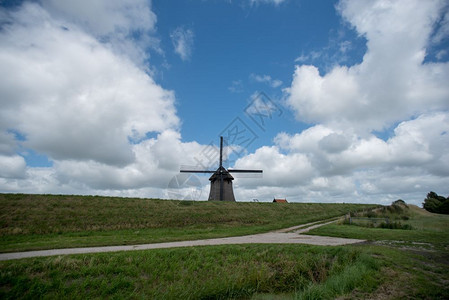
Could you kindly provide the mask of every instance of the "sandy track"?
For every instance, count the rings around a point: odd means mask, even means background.
[[[0,261],[34,257],[51,256],[74,254],[98,253],[124,251],[143,250],[198,246],[219,245],[242,244],[307,244],[312,245],[335,246],[364,242],[364,240],[307,235],[300,234],[315,228],[334,222],[334,220],[329,222],[321,223],[315,222],[292,227],[272,232],[245,236],[218,238],[203,240],[199,240],[172,242],[122,246],[113,246],[99,247],[77,248],[57,249],[49,250],[33,251],[10,253],[4,253],[0,254]]]

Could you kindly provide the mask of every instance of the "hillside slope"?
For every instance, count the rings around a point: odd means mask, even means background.
[[[271,203],[204,202],[88,196],[0,194],[0,232],[1,242],[0,251],[9,251],[71,247],[159,242],[187,239],[196,239],[257,233],[339,216],[351,211],[365,209],[374,205],[343,204],[291,203],[287,204]]]

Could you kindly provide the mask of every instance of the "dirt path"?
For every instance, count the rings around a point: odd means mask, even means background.
[[[9,253],[4,253],[0,254],[0,261],[25,258],[47,256],[54,256],[61,255],[109,252],[156,249],[197,246],[218,245],[241,244],[307,244],[312,245],[335,246],[364,242],[364,240],[307,235],[300,234],[315,228],[335,222],[335,220],[323,223],[315,222],[301,225],[266,233],[245,236],[218,238],[203,240],[199,240],[172,242],[148,244],[136,245],[77,248],[59,249],[23,252]]]

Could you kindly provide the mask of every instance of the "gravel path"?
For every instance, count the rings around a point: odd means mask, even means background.
[[[365,240],[330,237],[307,235],[300,234],[315,228],[335,222],[336,220],[324,223],[315,222],[292,227],[272,232],[245,236],[218,238],[203,240],[199,240],[172,242],[137,245],[78,248],[59,249],[9,253],[4,253],[0,254],[0,261],[25,258],[47,256],[54,256],[61,255],[109,252],[156,249],[197,246],[218,245],[241,244],[307,244],[312,245],[335,246],[364,242]]]

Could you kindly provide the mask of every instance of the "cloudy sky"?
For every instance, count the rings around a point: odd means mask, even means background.
[[[212,169],[217,166],[217,147],[220,134],[226,138],[227,167],[264,169],[263,178],[235,178],[235,193],[238,201],[271,201],[275,196],[301,202],[351,202],[387,204],[399,198],[419,205],[429,191],[449,196],[449,10],[449,2],[442,0],[373,1],[369,0],[315,1],[303,0],[185,0],[181,1],[149,0],[116,0],[76,1],[64,0],[16,1],[0,0],[0,192],[115,195],[143,197],[208,199],[208,176],[178,175],[181,166]]]

